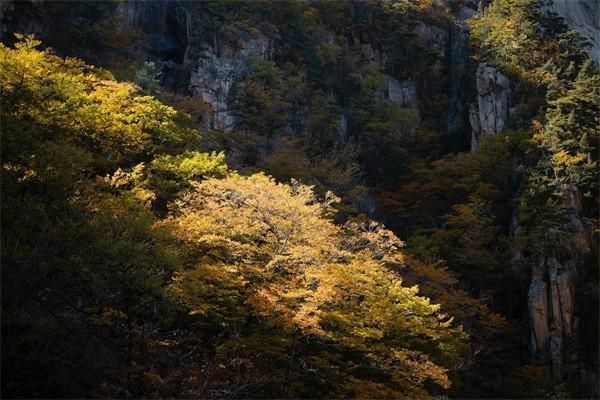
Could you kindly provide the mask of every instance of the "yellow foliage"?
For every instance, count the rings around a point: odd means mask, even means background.
[[[401,277],[388,268],[402,265],[401,241],[380,225],[352,223],[341,229],[325,218],[332,201],[316,199],[310,187],[294,182],[290,185],[277,183],[271,178],[260,174],[247,177],[233,175],[225,179],[209,179],[194,185],[194,189],[184,197],[180,205],[181,215],[173,218],[172,223],[190,254],[196,254],[198,262],[191,270],[183,272],[173,283],[173,293],[189,306],[191,314],[209,315],[213,306],[207,295],[198,295],[202,290],[210,292],[217,285],[233,285],[240,299],[235,303],[249,306],[254,317],[307,337],[318,337],[353,351],[365,354],[365,363],[389,376],[391,387],[421,394],[424,381],[432,381],[447,389],[449,385],[446,369],[435,362],[455,354],[463,336],[460,330],[450,327],[451,320],[439,312],[439,306],[418,295],[418,287],[403,287]],[[361,397],[360,392],[346,388],[348,395]],[[212,300],[218,309],[224,298]],[[352,382],[368,380],[358,374]],[[216,298],[223,293],[212,292]]]
[[[76,59],[62,59],[54,55],[48,50],[40,51],[35,48],[40,43],[32,37],[22,37],[22,41],[10,48],[0,44],[0,92],[3,98],[3,122],[11,136],[5,137],[3,144],[7,144],[6,151],[24,151],[12,147],[29,146],[37,140],[55,140],[62,138],[92,151],[99,161],[119,162],[165,150],[168,146],[183,147],[197,142],[197,131],[179,123],[186,118],[172,108],[149,96],[140,95],[134,85],[115,81],[108,72],[89,66]],[[16,125],[26,123],[37,126],[35,132]],[[19,131],[21,137],[13,137],[11,133]],[[27,99],[26,103],[19,103],[19,99]],[[43,131],[43,137],[36,137]]]
[[[564,150],[560,150],[560,151],[552,155],[552,160],[557,171],[563,170],[566,167],[579,164],[587,159],[587,157],[585,154],[579,153],[575,155],[572,155],[568,152]]]

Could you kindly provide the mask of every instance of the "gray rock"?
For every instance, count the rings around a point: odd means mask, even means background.
[[[398,104],[404,107],[414,103],[416,100],[416,88],[414,84],[410,81],[399,81],[391,78],[388,82],[388,94],[389,100]]]
[[[496,69],[481,62],[478,67],[476,73],[476,79],[477,97],[476,102],[470,106],[469,117],[472,129],[471,150],[473,151],[477,150],[481,141],[484,136],[501,132],[504,128],[508,120],[510,107],[509,105],[510,97],[510,82],[507,77]]]
[[[589,233],[590,228],[580,219],[581,196],[577,188],[563,188],[566,195],[563,199],[563,207],[572,217],[555,231],[548,231],[548,246],[539,258],[539,262],[532,270],[532,281],[529,288],[528,301],[531,332],[531,347],[534,362],[550,362],[555,380],[560,381],[565,373],[565,365],[572,362],[575,352],[571,344],[576,334],[575,311],[575,283],[579,267],[590,250],[591,239]]]
[[[379,67],[383,68],[386,64],[388,59],[388,55],[386,51],[378,49],[377,47],[373,47],[372,43],[360,43],[360,50],[365,60],[367,60],[376,63]]]
[[[470,86],[466,72],[469,61],[468,32],[460,22],[450,28],[449,65],[450,68],[451,80],[450,105],[446,119],[447,131],[449,135],[455,135],[465,127],[464,113],[465,106],[462,94],[465,86]]]
[[[544,281],[537,279],[533,279],[530,285],[528,293],[528,307],[531,323],[531,339],[532,353],[535,355],[546,352],[548,347],[549,341],[548,316],[547,285]]]
[[[367,192],[366,192],[360,197],[359,204],[359,209],[361,213],[363,213],[369,217],[373,216],[376,211],[376,204],[374,198]]]
[[[370,43],[366,43],[361,45],[361,51],[365,59],[372,61],[376,60],[376,54],[371,44]]]
[[[400,81],[393,79],[388,79],[388,99],[397,104],[402,108],[410,109],[412,110],[417,121],[420,121],[420,114],[418,106],[418,102],[416,84],[412,81]]]
[[[16,0],[0,0],[0,39],[5,39],[5,35],[10,35],[12,40],[15,38],[11,36],[15,33],[33,34],[40,38],[48,29],[47,24],[44,23],[43,18],[35,17],[23,17],[23,15],[17,15],[18,13],[15,9]],[[30,3],[35,8],[42,8],[44,5],[44,0],[31,0],[27,1],[21,0],[20,3]],[[13,23],[16,18],[18,21],[15,26]]]
[[[14,8],[14,0],[4,0],[0,1],[0,24],[2,24],[4,16],[6,13]]]
[[[212,47],[202,53],[196,62],[190,77],[189,88],[193,95],[200,98],[211,106],[212,110],[208,118],[208,126],[214,129],[231,130],[235,125],[235,117],[232,113],[228,104],[230,92],[234,85],[241,80],[248,67],[251,58],[256,57],[268,60],[271,56],[271,42],[264,35],[248,39],[239,39],[236,48],[228,45],[222,45],[217,51]]]
[[[459,11],[457,16],[458,16],[459,21],[464,22],[468,19],[472,17],[476,12],[476,10],[472,8],[466,6],[462,6]]]
[[[548,9],[556,13],[564,18],[565,22],[570,29],[576,30],[592,42],[592,46],[588,51],[589,56],[596,61],[600,61],[600,2],[597,0],[552,0],[547,5]]]
[[[549,279],[551,283],[550,290],[551,295],[552,315],[554,323],[557,329],[567,337],[571,336],[572,332],[573,310],[574,312],[573,286],[571,268],[567,269],[554,258],[550,258],[546,261],[549,268]]]

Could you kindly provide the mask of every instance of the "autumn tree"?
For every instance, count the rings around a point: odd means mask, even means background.
[[[317,201],[309,187],[294,182],[290,185],[279,184],[262,174],[248,177],[233,176],[224,180],[209,179],[197,185],[181,204],[182,215],[172,220],[179,235],[184,239],[188,254],[193,254],[188,270],[179,273],[172,286],[172,291],[190,313],[206,323],[222,323],[230,333],[219,345],[219,351],[238,355],[240,365],[271,366],[268,375],[253,375],[258,372],[243,367],[238,373],[252,376],[251,383],[244,395],[306,396],[339,395],[355,397],[372,396],[424,396],[430,381],[445,389],[450,385],[446,372],[456,354],[462,334],[426,299],[416,295],[418,289],[403,286],[400,277],[388,268],[402,265],[401,242],[390,232],[377,227],[363,229],[358,226],[338,227],[324,218],[334,198],[328,196],[324,202]],[[286,340],[262,339],[270,346],[268,351],[261,345],[254,348],[252,335],[280,335]],[[308,384],[319,376],[329,377],[313,388]],[[224,289],[233,295],[227,303],[218,293]],[[290,388],[280,384],[290,379],[298,383]],[[310,349],[301,344],[310,341]]]
[[[139,94],[133,84],[115,82],[108,72],[91,67],[76,59],[61,59],[50,52],[37,50],[38,41],[31,37],[22,37],[13,49],[0,45],[0,82],[3,157],[2,162],[2,384],[5,395],[14,397],[105,395],[116,397],[142,394],[140,383],[150,368],[145,364],[150,334],[157,326],[161,311],[169,307],[164,295],[164,288],[177,264],[175,251],[162,244],[168,233],[164,228],[155,227],[156,217],[147,204],[144,193],[123,182],[123,171],[166,152],[157,164],[184,178],[197,177],[208,170],[197,167],[199,161],[210,160],[212,156],[193,153],[175,156],[198,141],[198,133],[189,126],[186,117],[151,97]]]

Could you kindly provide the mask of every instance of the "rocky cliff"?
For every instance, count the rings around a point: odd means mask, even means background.
[[[241,81],[245,72],[248,68],[250,60],[254,57],[266,60],[271,58],[273,46],[271,41],[263,35],[258,35],[247,39],[237,38],[235,46],[224,43],[217,43],[216,48],[212,46],[205,50],[194,60],[189,60],[193,67],[189,83],[189,88],[192,94],[209,104],[211,110],[206,122],[209,128],[225,130],[229,130],[235,127],[235,117],[231,110],[230,95],[233,87]]]
[[[228,22],[220,23],[215,31],[207,35],[207,22],[195,3],[169,0],[106,2],[106,18],[114,18],[116,24],[108,30],[125,32],[133,27],[144,41],[126,50],[137,61],[151,61],[160,71],[160,82],[164,87],[194,96],[207,104],[201,122],[202,128],[232,130],[237,126],[231,104],[236,86],[241,83],[252,59],[271,60],[281,46],[280,35],[271,30],[247,29]],[[416,20],[412,25],[412,34],[434,58],[433,65],[429,71],[415,71],[396,76],[388,70],[392,58],[390,46],[371,42],[372,38],[358,32],[351,33],[352,42],[336,42],[339,32],[327,29],[306,40],[342,47],[346,53],[357,47],[364,61],[387,75],[386,84],[374,93],[378,101],[388,100],[412,112],[418,124],[423,118],[419,103],[451,90],[451,106],[446,115],[448,133],[453,134],[464,128],[467,122],[463,96],[468,56],[465,30],[454,24],[445,25]],[[68,6],[40,1],[22,2],[3,1],[0,11],[4,29],[36,34],[43,40],[47,37],[55,37],[60,27],[47,20],[73,19],[73,14],[85,14]],[[94,64],[100,64],[114,56],[101,49],[86,49],[74,54]],[[341,112],[339,125],[345,128],[339,136],[346,139],[352,127],[351,118]],[[78,20],[83,29],[96,23],[94,14]],[[60,52],[60,45],[49,43]],[[451,88],[447,88],[445,79],[451,82]]]
[[[551,364],[554,380],[559,381],[575,371],[582,370],[577,361],[575,346],[577,325],[576,308],[576,289],[579,271],[586,255],[590,250],[590,228],[581,217],[581,194],[575,187],[565,188],[564,208],[568,214],[568,221],[555,231],[547,232],[546,245],[537,263],[534,262],[532,269],[532,279],[528,294],[528,307],[531,324],[531,348],[533,361]]]
[[[591,41],[592,46],[588,52],[591,58],[600,62],[600,34],[598,33],[600,29],[600,3],[596,0],[552,0],[547,5],[548,8],[564,18],[565,22],[570,29],[576,30]]]
[[[344,87],[360,86],[369,74],[379,81],[368,100],[378,105],[387,101],[412,112],[417,122],[455,136],[471,127],[470,149],[477,152],[484,137],[500,133],[506,128],[513,103],[518,103],[513,83],[494,66],[484,63],[471,65],[467,29],[464,21],[474,13],[475,2],[469,0],[470,7],[462,7],[446,26],[428,19],[410,22],[406,38],[422,45],[421,53],[392,54],[389,44],[377,43],[383,39],[343,27],[317,26],[314,36],[301,36],[302,45],[310,40],[310,53],[323,43],[347,57],[353,69]],[[234,131],[240,122],[233,109],[233,99],[254,59],[277,61],[283,42],[279,30],[257,24],[249,29],[244,20],[236,25],[224,17],[209,34],[197,34],[208,25],[193,8],[193,2],[165,1],[126,1],[115,5],[113,15],[118,16],[120,30],[135,28],[143,34],[147,44],[130,50],[142,61],[151,61],[159,68],[161,84],[205,103],[200,124],[204,130]],[[531,358],[538,364],[550,364],[556,381],[577,368],[573,350],[577,334],[577,284],[580,266],[590,247],[589,227],[581,216],[581,193],[571,188],[564,204],[570,219],[558,232],[548,232],[547,243],[540,257],[527,259],[522,254],[514,255],[515,263],[532,273],[526,299],[518,300],[529,316]],[[567,24],[590,38],[594,46],[589,54],[598,61],[600,49],[598,3],[593,0],[553,0],[548,7],[565,18]],[[0,8],[3,34],[9,21],[17,30],[44,35],[57,27],[45,23],[53,13],[43,13],[44,3],[1,1]],[[364,132],[355,128],[357,118],[350,110],[357,90],[344,99],[332,89],[319,87],[319,93],[331,101],[336,125],[335,142],[346,143],[351,139],[364,140]],[[309,120],[305,111],[311,107],[307,97],[304,104],[295,111],[302,115],[300,131],[308,130]],[[519,242],[518,216],[513,212],[510,225],[511,240]],[[402,57],[407,71],[399,71],[389,67],[393,56]],[[426,70],[412,65],[416,58],[433,58]],[[429,106],[441,98],[444,110],[433,116]],[[26,3],[34,7],[27,19],[21,13]],[[366,213],[372,214],[376,207],[370,197]],[[390,125],[384,118],[372,125],[386,128]],[[85,60],[94,63],[102,57],[97,52]],[[438,0],[448,8],[454,2]],[[384,165],[375,173],[379,174],[389,165]],[[475,99],[470,105],[464,98]],[[359,18],[373,18],[366,13]],[[297,64],[300,69],[308,66]],[[466,149],[466,142],[459,150]]]
[[[498,133],[503,130],[508,120],[510,104],[510,82],[506,76],[493,67],[482,63],[478,66],[475,77],[477,91],[476,102],[471,104],[469,111],[469,119],[472,127],[471,144],[471,151],[477,150],[482,139],[487,135]]]

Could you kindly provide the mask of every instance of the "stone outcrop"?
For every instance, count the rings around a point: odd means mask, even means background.
[[[361,44],[361,52],[363,56],[366,60],[373,61],[377,59],[378,57],[375,51],[370,43],[364,43],[366,44]]]
[[[115,12],[121,19],[122,23],[125,27],[134,27],[143,31],[148,41],[148,46],[154,54],[163,60],[168,60],[183,63],[190,32],[190,16],[186,8],[168,0],[156,0],[154,1],[123,1],[117,6]]]
[[[574,188],[565,188],[564,206],[570,216],[569,221],[559,228],[568,235],[551,232],[547,232],[548,242],[541,256],[538,264],[533,267],[532,278],[528,294],[528,308],[530,317],[532,358],[536,362],[551,364],[554,378],[557,382],[564,378],[565,372],[564,364],[572,361],[573,347],[571,343],[575,335],[575,288],[578,269],[590,247],[589,230],[580,218],[581,204],[580,193]]]
[[[402,108],[412,110],[416,120],[418,123],[420,120],[420,114],[418,106],[418,102],[416,84],[412,81],[400,81],[393,79],[388,79],[388,99],[397,104]]]
[[[451,35],[451,31],[455,24],[450,24],[440,27],[427,22],[417,21],[411,31],[416,35],[421,45],[426,49],[428,54],[434,57],[430,65],[428,66],[429,72],[426,79],[422,77],[418,77],[419,73],[414,74],[419,80],[419,88],[424,98],[430,97],[432,93],[439,92],[448,83],[444,80],[447,79],[448,68],[452,62]]]
[[[506,125],[509,115],[510,93],[510,82],[508,78],[495,68],[482,63],[477,67],[476,76],[477,101],[470,106],[469,113],[469,118],[472,130],[471,143],[471,151],[477,150],[482,139],[487,135],[498,133],[502,131]]]
[[[372,43],[361,43],[360,46],[361,52],[365,60],[374,62],[380,66],[384,66],[388,61],[388,55],[386,51],[383,51],[377,47],[373,47]]]
[[[185,4],[177,4],[170,1],[163,0],[151,2],[140,1],[124,2],[118,6],[117,11],[125,25],[141,28],[149,38],[150,46],[161,60],[154,62],[161,67],[161,85],[174,89],[182,82],[181,70],[192,70],[184,79],[190,93],[206,102],[210,111],[204,114],[202,122],[205,128],[229,130],[235,127],[235,117],[231,111],[230,96],[231,91],[242,79],[249,66],[250,58],[270,59],[272,54],[272,42],[263,35],[253,35],[229,27],[225,28],[229,40],[214,36],[210,46],[206,47],[206,42],[195,37],[193,28],[201,22],[195,20]]]
[[[533,277],[528,294],[528,306],[531,324],[531,347],[533,359],[539,362],[551,362],[554,378],[559,381],[562,376],[562,366],[566,348],[565,344],[573,335],[574,305],[574,285],[576,274],[576,266],[570,261],[560,260],[555,253],[551,252],[550,254],[542,256],[538,265],[534,268]]]
[[[230,93],[232,89],[242,78],[249,65],[250,58],[257,57],[263,59],[270,59],[272,51],[272,42],[263,35],[248,39],[238,39],[235,46],[223,43],[217,44],[217,48],[212,47],[202,52],[195,62],[190,78],[189,88],[193,95],[200,98],[211,106],[212,110],[207,122],[209,128],[229,130],[235,125],[235,118],[228,103]]]
[[[537,269],[529,287],[528,294],[528,308],[531,324],[531,347],[534,357],[541,358],[545,354],[549,344],[548,313],[548,305],[547,286],[544,280],[543,275],[544,265]]]
[[[6,20],[6,16],[14,7],[14,0],[8,0],[6,1],[1,1],[0,4],[0,39],[4,38],[5,32],[7,28]]]

